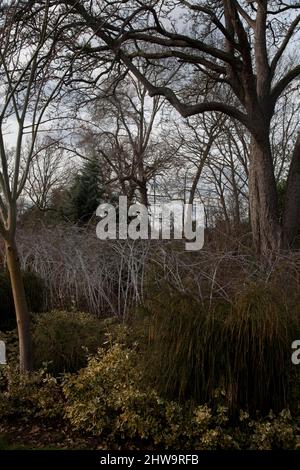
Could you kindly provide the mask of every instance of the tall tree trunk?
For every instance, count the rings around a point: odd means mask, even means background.
[[[233,195],[233,208],[234,228],[239,229],[241,224],[240,207],[239,192],[236,181],[235,175],[235,171],[233,162],[231,157],[231,176]]]
[[[296,143],[291,162],[287,181],[286,192],[284,203],[283,216],[283,244],[285,248],[291,247],[295,241],[296,237],[299,236],[300,228],[300,132],[299,134]]]
[[[225,199],[224,192],[221,188],[220,190],[220,194],[219,195],[222,208],[225,222],[226,232],[229,233],[230,231],[230,225],[231,227],[230,219],[227,208]]]
[[[257,252],[260,256],[268,258],[271,252],[276,251],[281,248],[281,229],[279,221],[278,204],[277,189],[268,134],[267,131],[262,138],[252,137],[250,155],[249,182],[249,192],[250,206],[251,222],[254,244]]]
[[[204,166],[206,161],[206,159],[202,159],[197,169],[197,171],[192,183],[191,190],[190,188],[190,193],[188,202],[189,204],[193,204],[198,184],[203,171]]]
[[[17,248],[14,240],[11,241],[6,241],[5,245],[7,264],[11,282],[13,296],[16,315],[18,332],[19,342],[20,368],[21,373],[31,370],[32,366],[30,331],[30,319],[26,299],[23,280],[18,255]]]
[[[143,180],[139,182],[139,190],[141,198],[141,202],[144,206],[148,208],[149,207],[148,192],[147,188],[147,184],[146,180],[143,179]]]
[[[197,187],[205,165],[209,156],[211,149],[215,139],[215,136],[213,132],[212,132],[207,143],[204,151],[201,155],[198,167],[194,178],[192,184],[190,191],[189,202],[187,203],[192,204],[193,204]]]

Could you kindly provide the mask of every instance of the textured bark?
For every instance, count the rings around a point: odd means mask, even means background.
[[[144,180],[140,182],[139,183],[139,190],[141,198],[141,202],[145,207],[149,207],[148,195],[147,186],[147,182],[148,181]]]
[[[5,245],[7,265],[9,271],[12,289],[15,308],[17,323],[19,341],[20,371],[23,372],[30,371],[32,368],[31,345],[30,336],[30,319],[26,300],[23,280],[16,246],[14,242],[5,241]]]
[[[254,242],[257,253],[264,256],[270,256],[271,253],[281,248],[281,229],[279,221],[277,193],[276,183],[273,168],[272,156],[268,139],[258,139],[252,138],[249,174],[249,188],[250,206],[251,222]]]
[[[300,231],[300,133],[299,133],[293,154],[291,162],[288,176],[284,206],[283,219],[283,244],[285,248],[290,248],[294,243]]]

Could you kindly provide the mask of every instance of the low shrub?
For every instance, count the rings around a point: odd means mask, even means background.
[[[1,369],[0,382],[0,414],[1,420],[5,419],[8,420],[17,419],[24,422],[39,419],[63,419],[63,397],[61,389],[56,380],[56,379],[43,370],[29,374],[19,374],[17,370],[7,366]]]
[[[122,449],[189,450],[236,449],[288,449],[295,448],[295,438],[297,431],[296,421],[292,417],[289,410],[284,410],[278,415],[271,413],[264,417],[253,419],[245,412],[240,412],[238,421],[234,427],[229,418],[228,408],[222,406],[221,402],[213,409],[206,405],[198,405],[191,401],[181,403],[163,398],[152,388],[146,386],[137,351],[117,343],[105,349],[100,349],[95,356],[89,358],[88,365],[76,373],[66,375],[58,380],[44,370],[28,374],[19,375],[17,370],[7,366],[0,369],[0,422],[6,426],[17,425],[19,432],[23,425],[28,433],[28,426],[39,426],[43,429],[50,424],[49,428],[62,426],[67,432],[68,440],[91,438],[94,443],[101,442],[101,448],[112,450]]]
[[[290,413],[286,409],[278,416],[271,414],[265,418],[254,420],[246,413],[241,413],[239,420],[235,427],[231,426],[227,407],[219,405],[213,410],[206,405],[197,405],[191,401],[182,403],[161,398],[155,390],[145,387],[143,374],[137,365],[138,361],[137,352],[115,343],[107,352],[103,349],[99,350],[96,356],[90,358],[87,366],[76,374],[66,376],[63,382],[63,389],[66,401],[66,418],[76,431],[101,438],[101,443],[111,449],[128,448],[172,449],[176,450],[247,449],[260,449],[293,448],[295,444],[296,425],[292,421]]]
[[[7,364],[8,364],[14,367],[18,365],[19,359],[19,343],[17,330],[10,330],[4,332],[0,331],[0,340],[4,341],[6,348],[6,358]]]
[[[89,314],[76,312],[56,311],[44,313],[35,318],[33,328],[33,345],[34,365],[36,369],[47,365],[47,370],[55,374],[66,372],[74,372],[86,365],[88,354],[94,354],[107,338],[109,328],[106,321],[101,321],[95,317]]]
[[[0,306],[0,330],[6,331],[14,329],[16,326],[16,319],[13,299],[10,280],[7,272],[0,272],[0,297],[1,301]],[[26,271],[23,274],[25,292],[29,310],[31,312],[39,313],[43,311],[46,292],[46,288],[43,280],[36,274],[32,272]]]
[[[124,445],[134,448],[139,448],[144,446],[154,448],[167,448],[171,447],[186,448],[193,443],[195,447],[204,448],[217,445],[215,441],[217,435],[208,432],[212,419],[210,411],[206,406],[195,408],[190,402],[183,406],[178,403],[161,399],[155,390],[146,390],[143,386],[143,375],[136,365],[137,358],[135,351],[127,349],[120,345],[116,344],[107,352],[101,348],[95,357],[91,357],[87,367],[79,371],[77,375],[70,375],[65,378],[63,385],[66,401],[66,416],[75,430],[101,437],[101,440],[116,447]]]
[[[251,424],[253,432],[249,439],[249,448],[256,450],[266,450],[293,449],[296,444],[296,437],[297,427],[291,416],[290,411],[286,409],[281,412],[277,416],[272,413],[270,413],[267,417],[256,422],[252,422]]]

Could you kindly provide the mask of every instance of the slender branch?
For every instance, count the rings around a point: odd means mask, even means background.
[[[4,143],[2,125],[1,119],[0,121],[0,155],[2,170],[1,178],[2,182],[3,191],[8,202],[10,203],[11,201],[11,193],[9,181],[9,174],[8,167],[7,156]]]
[[[201,41],[178,33],[174,33],[166,32],[164,37],[156,36],[148,34],[133,31],[124,33],[122,37],[117,41],[115,43],[114,48],[120,47],[124,43],[128,40],[131,39],[138,41],[143,41],[147,43],[160,45],[165,47],[192,48],[207,54],[226,63],[236,66],[239,60],[232,55],[220,49],[216,48]]]
[[[271,93],[271,97],[274,105],[280,96],[293,80],[300,76],[300,64],[289,71],[273,88]]]
[[[299,14],[291,24],[281,45],[275,55],[272,61],[271,65],[271,69],[272,75],[274,75],[276,68],[277,65],[288,45],[290,40],[294,34],[295,30],[300,22],[300,16]]]
[[[171,49],[163,52],[145,52],[141,50],[127,54],[128,57],[133,59],[134,58],[139,57],[147,59],[161,59],[173,57],[177,58],[187,63],[200,64],[220,74],[226,74],[226,67],[224,67],[200,56],[192,54],[188,54],[183,52]]]
[[[234,38],[217,17],[214,11],[211,9],[207,7],[199,5],[193,4],[186,0],[180,0],[180,4],[181,3],[189,8],[190,10],[200,12],[210,16],[211,19],[213,24],[221,31],[225,38],[231,42],[231,43],[236,45],[234,39]]]
[[[149,95],[152,97],[160,95],[165,97],[183,117],[186,117],[201,113],[212,111],[219,111],[238,120],[243,123],[246,127],[250,128],[251,125],[246,114],[239,110],[235,107],[221,102],[209,102],[192,105],[188,105],[181,102],[174,92],[168,87],[161,87],[155,86],[149,82],[147,78],[143,75],[131,61],[122,51],[119,51],[120,58],[136,78],[142,82],[148,91]]]
[[[238,12],[243,18],[247,23],[249,27],[250,27],[253,29],[255,28],[255,24],[256,24],[255,20],[252,19],[248,14],[242,7],[238,1],[236,3],[236,7]]]

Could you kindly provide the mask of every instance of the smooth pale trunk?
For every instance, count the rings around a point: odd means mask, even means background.
[[[24,286],[17,249],[16,245],[14,241],[10,242],[5,242],[5,246],[7,265],[10,277],[16,315],[18,332],[19,342],[20,366],[20,371],[25,372],[32,369],[31,347],[30,332],[30,318],[25,293]]]

